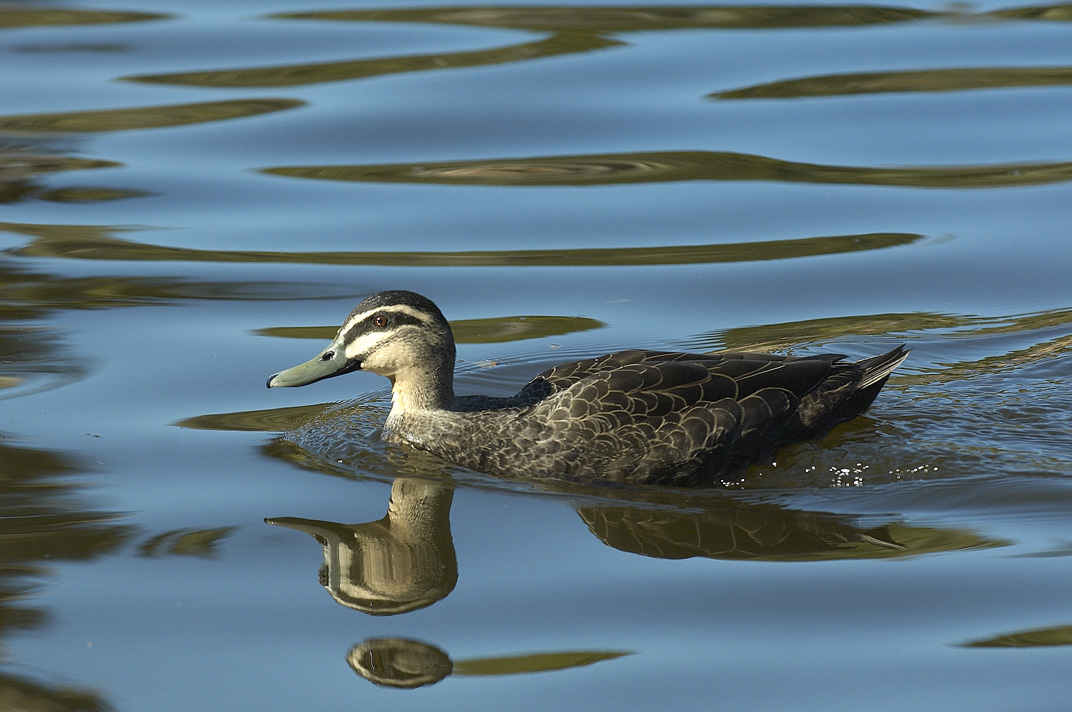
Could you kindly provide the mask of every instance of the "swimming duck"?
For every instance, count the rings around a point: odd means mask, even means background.
[[[450,462],[499,477],[540,477],[645,484],[693,486],[712,485],[781,445],[822,435],[835,425],[862,414],[909,352],[903,347],[853,363],[836,353],[799,357],[754,353],[688,353],[642,350],[626,350],[555,366],[534,377],[514,397],[455,396],[453,384],[456,345],[448,322],[434,302],[414,292],[394,290],[371,295],[350,313],[332,342],[314,359],[269,377],[267,387],[299,386],[362,369],[386,376],[392,383],[392,405],[383,429],[383,439],[428,451]]]

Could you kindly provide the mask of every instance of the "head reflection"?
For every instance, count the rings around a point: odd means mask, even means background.
[[[320,571],[320,582],[338,603],[371,615],[396,615],[428,606],[450,594],[457,582],[458,570],[449,521],[453,489],[449,483],[416,478],[397,478],[393,484],[387,514],[384,518],[372,522],[350,525],[333,522],[286,517],[267,519],[267,523],[306,532],[318,540],[324,549],[324,563]]]
[[[436,646],[414,640],[398,638],[377,638],[367,640],[351,649],[347,656],[347,662],[354,671],[369,681],[381,686],[409,689],[436,683],[452,673],[453,667],[450,657]]]

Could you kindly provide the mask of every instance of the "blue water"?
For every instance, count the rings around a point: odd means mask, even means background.
[[[0,9],[0,708],[11,709],[282,709],[350,706],[401,709],[886,709],[1065,710],[1072,646],[1072,388],[1072,222],[1072,18],[1066,6],[792,6],[333,4],[211,2],[15,3]],[[624,347],[836,351],[863,358],[905,342],[913,352],[866,416],[757,464],[736,487],[687,493],[583,487],[544,489],[451,467],[368,436],[387,412],[387,381],[364,372],[298,389],[264,389],[267,375],[315,356],[356,302],[374,291],[413,288],[438,302],[459,335],[459,392],[510,393],[549,364]]]

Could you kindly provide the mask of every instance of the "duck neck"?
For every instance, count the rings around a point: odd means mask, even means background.
[[[455,399],[453,388],[453,373],[450,365],[444,368],[432,369],[408,369],[397,373],[391,378],[392,386],[392,406],[388,420],[393,420],[414,412],[436,410],[448,410],[453,406]]]

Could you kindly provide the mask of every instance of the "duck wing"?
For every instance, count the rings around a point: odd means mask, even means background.
[[[541,415],[553,420],[563,419],[576,422],[594,419],[602,425],[599,429],[619,427],[650,418],[664,418],[697,407],[745,409],[745,416],[758,407],[755,417],[745,417],[750,421],[760,417],[773,420],[793,409],[800,399],[825,381],[835,369],[838,357],[797,359],[731,358],[699,355],[667,354],[589,372],[567,383],[563,379],[548,382],[554,391],[533,408],[533,415]],[[728,400],[739,407],[729,406]]]
[[[555,451],[562,462],[576,463],[576,473],[591,474],[616,470],[626,480],[696,485],[715,471],[720,471],[785,442],[811,436],[866,409],[891,372],[908,354],[901,349],[860,363],[844,362],[841,354],[827,354],[801,358],[760,354],[687,354],[672,352],[628,351],[551,368],[521,390],[530,397],[547,394],[526,409],[520,419],[531,424],[524,436]]]
[[[671,355],[667,352],[636,350],[625,350],[587,359],[560,364],[543,371],[526,384],[515,397],[521,401],[532,404],[538,402],[579,382],[589,376],[614,370],[621,367],[644,362],[659,355]]]
[[[668,351],[647,351],[632,347],[632,350],[622,351],[554,366],[541,373],[522,387],[515,398],[532,404],[553,395],[595,374],[612,372],[618,369],[644,364],[658,364],[669,361],[692,362],[716,369],[730,361],[748,361],[750,365],[738,370],[728,366],[730,374],[766,364],[782,364],[789,361],[816,359],[837,361],[845,357],[838,354],[825,354],[821,356],[812,356],[802,359],[798,357],[754,353],[696,354]]]
[[[787,371],[780,369],[783,364],[816,361],[829,364],[842,360],[845,356],[838,354],[826,354],[801,358],[797,357],[762,353],[730,353],[708,354],[644,350],[625,350],[593,358],[561,364],[548,369],[536,376],[519,391],[515,398],[526,404],[533,404],[588,380],[594,376],[608,377],[616,372],[623,373],[616,378],[628,380],[628,374],[639,374],[644,371],[637,366],[654,366],[648,378],[640,382],[656,388],[664,375],[670,379],[667,383],[673,383],[691,373],[695,378],[703,380],[703,374],[698,371],[687,371],[671,366],[660,367],[659,364],[682,363],[703,366],[710,377],[724,377],[734,380],[739,379],[745,394],[752,392],[763,385],[765,376],[769,376],[771,384],[798,381],[795,390],[802,393],[815,385],[814,377],[827,371],[808,366],[794,368]],[[628,382],[613,385],[612,390],[621,387],[628,389]]]

